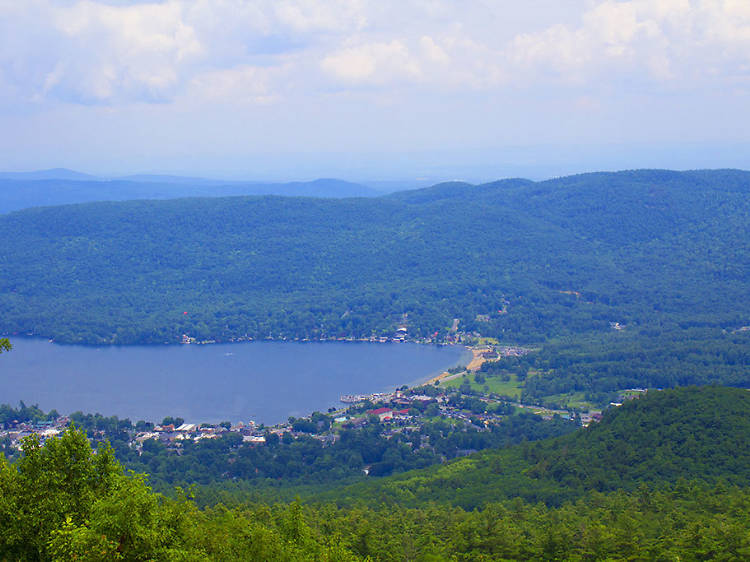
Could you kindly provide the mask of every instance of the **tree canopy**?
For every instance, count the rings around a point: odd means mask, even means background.
[[[635,559],[742,560],[750,556],[750,492],[747,487],[748,395],[746,390],[711,388],[656,392],[609,412],[601,425],[542,443],[476,455],[427,471],[418,471],[383,480],[386,486],[359,489],[361,499],[352,505],[353,488],[334,490],[334,496],[316,495],[307,502],[264,503],[227,490],[220,496],[226,503],[199,506],[191,493],[179,490],[171,498],[152,492],[144,476],[123,471],[106,443],[93,452],[83,432],[73,428],[43,444],[34,436],[24,440],[24,455],[12,465],[0,457],[0,560],[217,560],[426,561],[449,560],[631,560]],[[605,492],[589,479],[591,474],[605,479]],[[644,479],[656,461],[663,471]],[[537,484],[535,493],[522,479]],[[570,501],[555,503],[553,494]],[[395,490],[400,494],[398,503],[391,501]],[[482,500],[472,505],[467,500],[473,496]]]
[[[295,197],[240,197],[94,203],[31,209],[0,216],[0,235],[7,243],[0,266],[0,331],[43,335],[61,342],[110,343],[178,343],[183,333],[201,339],[366,337],[391,334],[405,321],[409,337],[446,336],[456,318],[462,330],[510,340],[538,342],[567,335],[608,333],[614,321],[632,332],[650,334],[693,328],[717,334],[749,325],[750,307],[745,298],[750,268],[749,173],[736,171],[678,172],[645,170],[610,174],[590,174],[539,182],[507,181],[477,186],[450,184],[377,198],[327,200]]]

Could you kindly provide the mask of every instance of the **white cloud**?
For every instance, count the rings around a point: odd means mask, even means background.
[[[294,89],[307,97],[348,88],[428,88],[432,91],[497,90],[538,87],[556,83],[584,85],[613,79],[624,84],[673,83],[687,88],[709,81],[719,84],[750,72],[750,3],[746,0],[589,0],[565,4],[568,13],[578,6],[577,14],[554,22],[548,14],[561,14],[557,0],[538,0],[500,9],[477,2],[456,3],[442,0],[177,0],[142,2],[79,0],[27,0],[23,2],[0,0],[0,72],[5,97],[11,92],[26,99],[118,105],[133,102],[167,102],[187,96],[230,99],[235,91],[238,100],[273,100]]]
[[[196,98],[201,102],[243,104],[241,103],[262,104],[272,103],[278,98],[271,85],[274,81],[282,79],[286,74],[286,69],[245,66],[240,66],[228,69],[210,70],[196,75],[192,80],[189,86],[190,99]]]
[[[329,31],[345,32],[360,30],[367,24],[367,10],[364,2],[357,0],[329,0],[322,2],[318,0],[279,0],[273,4],[275,14],[281,26],[287,26],[296,32]]]
[[[169,98],[180,83],[180,68],[193,62],[203,54],[203,49],[193,29],[183,21],[183,8],[176,2],[119,6],[83,1],[68,6],[57,4],[47,5],[38,2],[36,7],[44,17],[40,23],[33,22],[26,14],[20,14],[15,9],[16,21],[7,21],[0,31],[9,32],[0,57],[2,66],[13,68],[12,75],[29,97],[38,99],[50,96],[81,103],[104,103],[133,98],[157,101]]]
[[[608,0],[598,3],[582,14],[580,26],[556,25],[539,32],[517,35],[507,52],[510,61],[527,72],[544,71],[556,72],[561,78],[590,79],[595,77],[624,75],[640,79],[679,80],[683,83],[696,83],[702,78],[731,75],[737,66],[745,65],[750,58],[750,3],[739,0],[636,0],[621,1]]]
[[[450,62],[450,57],[446,54],[445,50],[438,45],[430,36],[423,36],[420,40],[420,47],[427,59],[433,62],[444,64]]]
[[[419,64],[403,43],[396,39],[386,43],[381,42],[369,43],[341,49],[330,54],[322,60],[321,65],[324,71],[345,82],[356,83],[368,82],[378,84],[402,78],[417,78],[420,74]]]

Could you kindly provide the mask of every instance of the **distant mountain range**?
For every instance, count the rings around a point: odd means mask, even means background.
[[[60,168],[30,172],[0,172],[0,214],[26,208],[98,201],[120,201],[142,199],[172,199],[190,197],[213,197],[251,195],[297,196],[327,198],[370,197],[381,196],[383,192],[364,185],[337,179],[326,178],[300,182],[270,182],[228,181],[179,176],[142,174],[113,178],[104,178]]]
[[[0,172],[0,179],[6,180],[32,181],[35,180],[63,180],[86,181],[99,181],[103,179],[95,176],[63,168],[50,169],[26,172]]]

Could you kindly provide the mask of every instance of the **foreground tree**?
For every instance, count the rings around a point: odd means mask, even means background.
[[[0,454],[0,560],[59,561],[162,560],[280,560],[353,560],[358,559],[343,547],[312,535],[296,503],[264,521],[259,521],[259,514],[223,508],[201,511],[181,492],[175,500],[152,492],[143,476],[124,472],[108,444],[102,444],[94,453],[83,431],[71,427],[61,437],[51,439],[42,445],[38,436],[32,435],[23,441],[23,457],[12,465]]]
[[[122,472],[110,448],[103,445],[95,456],[84,434],[72,428],[59,439],[52,439],[43,447],[37,434],[23,440],[23,455],[15,465],[10,465],[4,458],[0,459],[0,525],[5,531],[0,538],[0,556],[6,556],[12,559],[47,559],[48,544],[55,531],[66,526],[81,525],[90,518],[92,507],[98,499],[111,495],[123,482]]]

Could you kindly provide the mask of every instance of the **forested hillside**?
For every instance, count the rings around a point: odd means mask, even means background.
[[[665,391],[651,391],[642,397],[606,411],[601,422],[562,437],[480,453],[436,467],[357,485],[332,492],[325,497],[350,505],[376,501],[405,506],[418,506],[430,502],[442,502],[470,509],[484,506],[488,503],[518,497],[528,501],[559,505],[566,501],[574,501],[593,491],[633,490],[645,483],[653,485],[675,484],[681,479],[700,480],[712,486],[719,482],[746,487],[750,480],[750,390],[722,387],[686,387]]]
[[[710,388],[655,392],[609,412],[599,426],[540,443],[469,457],[436,469],[383,479],[375,486],[346,488],[302,502],[267,504],[227,490],[218,496],[224,503],[204,503],[210,495],[199,490],[200,503],[188,492],[178,490],[171,498],[152,493],[142,477],[124,473],[106,444],[94,456],[83,433],[72,429],[42,446],[33,435],[25,441],[25,455],[12,466],[0,456],[0,558],[11,560],[409,560],[425,561],[448,560],[744,560],[750,555],[748,474],[750,394],[746,390]]]
[[[465,329],[513,339],[538,340],[554,334],[607,330],[611,320],[634,327],[701,326],[736,328],[748,320],[749,305],[743,304],[750,268],[749,173],[729,171],[683,173],[642,171],[578,176],[538,183],[511,180],[480,186],[452,184],[375,199],[324,200],[295,198],[251,197],[90,204],[28,210],[0,217],[0,235],[6,242],[0,266],[0,306],[3,332],[31,332],[64,341],[96,343],[175,342],[184,331],[202,338],[226,339],[247,334],[258,337],[366,336],[392,330],[406,312],[411,334],[423,335],[447,329],[455,316]]]

